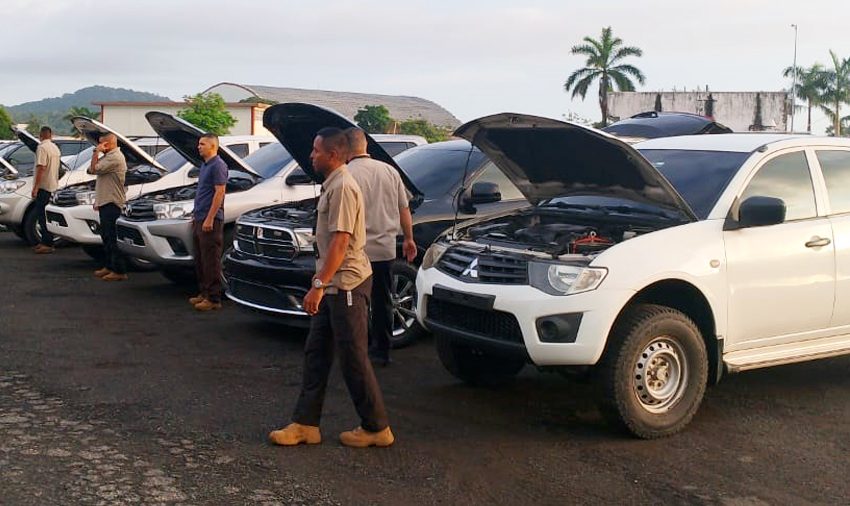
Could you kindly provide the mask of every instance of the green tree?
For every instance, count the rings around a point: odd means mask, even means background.
[[[814,107],[823,107],[823,95],[826,87],[827,75],[823,66],[816,62],[812,67],[804,68],[798,66],[796,70],[796,84],[794,91],[797,98],[804,101],[807,112],[807,132],[811,133],[812,129],[812,111]],[[795,68],[789,65],[783,72],[783,76],[787,78],[793,77]]]
[[[99,119],[100,114],[97,112],[86,107],[76,107],[76,106],[68,109],[67,113],[63,116],[63,120],[67,121],[71,121],[75,117],[83,117],[96,120]]]
[[[636,47],[624,46],[621,39],[613,36],[611,27],[602,28],[601,38],[596,40],[588,36],[583,38],[584,43],[572,47],[571,51],[573,55],[587,56],[585,67],[575,70],[568,78],[564,85],[564,89],[568,92],[572,91],[572,98],[579,96],[584,100],[586,96],[588,89],[595,81],[599,81],[599,89],[598,98],[602,116],[602,126],[608,126],[608,93],[614,90],[615,86],[620,91],[635,91],[634,79],[643,86],[645,82],[645,77],[641,70],[630,64],[622,63],[624,59],[631,56],[642,57],[642,50]]]
[[[368,133],[373,134],[381,134],[386,132],[392,120],[388,110],[384,105],[367,105],[358,110],[354,117],[354,119],[358,126]]]
[[[399,133],[407,135],[418,135],[424,137],[429,143],[445,141],[449,138],[449,131],[445,128],[434,125],[424,119],[410,119],[399,123]]]
[[[832,68],[825,70],[825,85],[822,97],[824,104],[829,104],[829,107],[822,107],[833,122],[833,129],[834,135],[841,136],[842,132],[841,117],[841,105],[850,102],[850,58],[841,59],[830,49]]]
[[[15,136],[12,130],[13,125],[11,116],[9,114],[6,109],[0,106],[0,139],[14,139]]]
[[[230,113],[227,109],[224,100],[219,94],[213,93],[204,94],[200,93],[193,96],[189,96],[183,97],[187,104],[187,108],[178,111],[177,116],[185,120],[203,130],[218,135],[226,135],[237,121]]]
[[[45,125],[46,123],[43,119],[36,115],[31,112],[24,122],[26,125],[26,131],[35,136],[38,137],[40,133],[41,126]]]

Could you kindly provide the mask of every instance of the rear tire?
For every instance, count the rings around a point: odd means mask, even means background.
[[[522,369],[527,361],[521,358],[489,353],[468,345],[456,342],[447,336],[436,334],[435,339],[438,356],[445,369],[452,375],[468,384],[489,386],[507,383],[513,379]]]

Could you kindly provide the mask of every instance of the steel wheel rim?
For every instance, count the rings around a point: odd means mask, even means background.
[[[393,337],[398,337],[407,332],[412,328],[415,323],[416,288],[414,280],[402,275],[392,275],[392,289],[391,289],[393,313],[393,329],[392,333]]]
[[[688,365],[684,350],[676,340],[667,336],[662,336],[654,339],[647,344],[639,355],[633,371],[633,390],[638,401],[645,410],[652,413],[663,413],[669,411],[684,395],[687,385]]]

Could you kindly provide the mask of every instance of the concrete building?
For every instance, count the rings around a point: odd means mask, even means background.
[[[788,131],[788,123],[790,108],[789,95],[785,92],[731,92],[696,91],[692,92],[609,92],[609,113],[613,120],[627,118],[639,113],[656,110],[694,113],[711,117],[737,132],[758,131]]]
[[[145,117],[146,113],[150,111],[158,111],[170,114],[175,114],[186,107],[185,102],[97,102],[93,104],[100,107],[101,121],[122,134],[130,136],[146,136],[155,135]],[[227,103],[227,109],[238,122],[231,128],[230,135],[272,135],[262,125],[262,113],[268,106],[264,104],[234,103]]]

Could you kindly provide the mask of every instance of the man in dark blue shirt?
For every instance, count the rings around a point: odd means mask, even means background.
[[[199,294],[189,300],[198,311],[209,311],[221,308],[221,259],[223,243],[223,223],[224,215],[223,208],[228,172],[228,168],[224,161],[218,156],[219,140],[215,134],[205,134],[199,139],[198,150],[204,161],[200,168],[197,192],[195,197],[193,215],[193,235],[195,266],[199,287]]]

